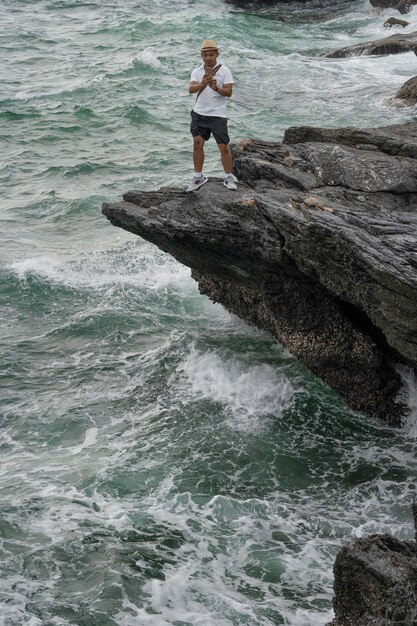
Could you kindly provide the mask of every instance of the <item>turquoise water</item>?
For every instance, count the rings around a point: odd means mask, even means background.
[[[371,9],[367,2],[354,2],[322,10],[313,4],[271,7],[254,15],[217,0],[133,1],[5,0],[0,4],[0,138],[3,158],[0,164],[2,245],[0,251],[1,333],[0,626],[116,626],[219,626],[323,625],[332,618],[332,563],[342,542],[374,532],[392,532],[405,539],[413,536],[410,507],[416,484],[416,384],[409,372],[403,371],[411,417],[401,432],[351,412],[322,382],[315,379],[270,337],[251,328],[199,294],[188,270],[149,244],[110,225],[100,212],[101,201],[117,199],[129,188],[154,189],[166,184],[185,185],[192,172],[188,128],[191,100],[186,88],[201,39],[214,36],[219,42],[237,83],[229,109],[231,137],[280,140],[286,127],[296,124],[373,126],[412,120],[414,108],[397,108],[390,100],[399,86],[416,73],[414,53],[383,58],[322,59],[322,51],[387,35],[382,25],[391,12]],[[207,144],[206,173],[221,173],[216,148]],[[408,33],[417,28],[417,9],[409,15]]]

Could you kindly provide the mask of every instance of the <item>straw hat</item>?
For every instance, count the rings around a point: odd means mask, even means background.
[[[215,41],[211,39],[206,39],[208,40],[203,41],[202,46],[201,44],[200,52],[202,52],[208,50],[218,50],[218,47]]]

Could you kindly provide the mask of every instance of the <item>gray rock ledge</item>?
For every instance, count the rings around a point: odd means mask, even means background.
[[[240,180],[238,192],[230,192],[215,178],[195,193],[169,188],[153,192],[131,191],[123,195],[124,202],[103,204],[103,212],[112,223],[146,239],[191,268],[200,291],[250,323],[270,332],[302,363],[339,393],[353,409],[379,416],[394,425],[400,425],[406,409],[398,398],[401,382],[393,366],[399,361],[416,367],[417,358],[417,125],[371,129],[346,128],[333,130],[308,127],[288,129],[283,143],[246,140],[233,147],[235,170]]]
[[[397,34],[381,39],[345,47],[329,52],[324,55],[327,58],[343,58],[352,56],[367,55],[383,55],[403,53],[411,51],[416,51],[417,45],[417,32],[403,34]]]

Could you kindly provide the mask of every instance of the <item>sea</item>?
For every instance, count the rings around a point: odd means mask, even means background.
[[[333,562],[342,545],[356,538],[387,531],[402,539],[414,538],[411,504],[416,492],[417,386],[412,371],[401,368],[409,414],[403,428],[396,430],[375,419],[354,412],[322,381],[316,378],[270,336],[248,325],[199,293],[189,269],[142,239],[112,226],[101,214],[102,201],[118,201],[127,189],[155,190],[162,186],[186,186],[193,172],[189,126],[193,98],[187,91],[191,70],[200,64],[199,47],[204,38],[215,38],[221,49],[221,59],[232,71],[236,86],[228,110],[231,141],[253,138],[279,142],[290,125],[370,127],[415,121],[416,108],[400,106],[394,97],[399,87],[417,72],[417,57],[412,53],[379,57],[323,58],[324,52],[396,33],[382,25],[395,11],[376,9],[367,1],[248,4],[243,7],[220,0],[0,0],[0,181],[1,185],[0,310],[0,626],[323,626],[332,620]],[[206,175],[222,175],[217,149],[212,140],[206,144]],[[417,9],[404,16],[410,23],[402,32],[417,31]]]

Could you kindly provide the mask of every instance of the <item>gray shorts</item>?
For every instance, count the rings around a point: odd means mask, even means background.
[[[217,144],[229,144],[230,140],[227,127],[227,118],[221,117],[200,115],[192,110],[191,113],[191,120],[190,131],[193,137],[200,136],[207,141],[210,137],[212,132]]]

